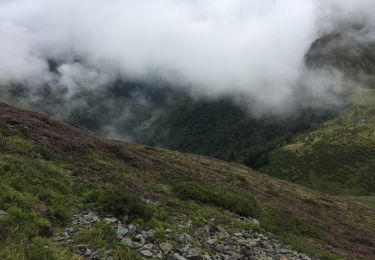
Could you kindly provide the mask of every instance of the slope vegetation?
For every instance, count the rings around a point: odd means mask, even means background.
[[[271,231],[283,241],[299,251],[326,259],[363,258],[372,260],[375,256],[375,209],[345,198],[332,197],[288,182],[263,175],[243,166],[224,162],[210,158],[102,139],[67,125],[49,119],[35,113],[17,109],[2,103],[0,109],[0,259],[74,259],[74,247],[58,245],[50,238],[68,223],[72,215],[88,208],[111,213],[118,217],[126,215],[140,225],[152,227],[157,231],[156,239],[162,241],[165,237],[164,230],[173,226],[176,221],[191,220],[191,225],[184,227],[184,232],[191,233],[198,227],[206,225],[208,218],[229,230],[239,226],[244,229],[256,229],[262,232]],[[94,245],[106,245],[113,250],[115,259],[133,259],[127,249],[112,244],[105,227],[99,225],[96,230],[85,232],[74,239]],[[260,226],[237,222],[238,216],[258,218]],[[150,200],[156,203],[145,203]]]
[[[297,134],[309,129],[314,125],[323,122],[335,114],[331,111],[306,109],[302,111],[297,115],[281,116],[263,116],[258,118],[250,114],[245,108],[241,108],[228,99],[212,100],[195,100],[185,97],[166,107],[147,128],[140,131],[138,142],[170,149],[210,156],[223,160],[239,162],[255,169],[259,169],[268,164],[270,151],[288,142]]]
[[[328,121],[313,130],[298,136],[291,143],[280,148],[273,152],[271,156],[270,164],[265,168],[265,172],[273,176],[286,179],[309,186],[315,189],[326,191],[336,194],[342,194],[367,195],[375,193],[375,92],[372,90],[362,90],[353,97],[353,105],[336,118]]]

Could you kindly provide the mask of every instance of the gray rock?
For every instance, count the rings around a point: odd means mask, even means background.
[[[132,243],[130,247],[134,249],[137,249],[142,247],[143,245],[141,243],[137,242],[132,242]]]
[[[118,229],[116,233],[117,233],[117,237],[120,239],[127,235],[129,232],[129,230],[125,228],[120,228],[122,229]]]
[[[149,250],[141,250],[140,253],[141,255],[148,258],[153,256],[153,253]]]
[[[129,224],[128,227],[129,233],[136,233],[137,229],[137,227],[133,224]]]
[[[215,238],[209,238],[206,242],[208,243],[206,244],[213,245],[216,243],[217,239]]]
[[[142,231],[142,235],[145,237],[146,243],[153,243],[155,240],[154,233],[156,232],[152,229],[151,229],[147,231]]]
[[[190,248],[190,244],[188,244],[183,247],[179,249],[179,252],[183,254],[187,253]]]
[[[4,210],[0,210],[0,216],[6,215],[7,214]]]
[[[100,251],[98,250],[96,251],[94,251],[89,258],[91,260],[91,259],[94,260],[99,260],[100,258]]]
[[[187,258],[190,259],[193,257],[196,257],[201,255],[202,253],[202,249],[200,248],[189,248],[188,252],[187,250],[187,256],[188,254]]]
[[[149,244],[145,244],[142,248],[144,250],[152,250],[154,246],[152,243],[147,243]]]
[[[145,239],[142,234],[138,234],[137,236],[136,234],[134,241],[135,241],[139,243],[143,246],[145,243]]]
[[[176,253],[173,255],[173,259],[176,260],[188,260],[186,258],[182,256],[177,253]]]
[[[61,236],[60,236],[53,238],[52,241],[60,243],[58,242],[62,242],[65,241],[65,237]]]
[[[181,243],[182,244],[184,244],[192,242],[193,240],[191,236],[185,233],[181,234],[177,234],[175,238],[176,240],[177,241]]]
[[[109,250],[105,251],[105,253],[106,256],[111,256],[113,252],[111,251],[113,250]]]
[[[84,244],[78,244],[77,246],[78,250],[86,250],[88,247],[88,245]]]
[[[116,218],[112,217],[113,218],[105,218],[103,219],[105,223],[111,225],[116,224],[118,220]]]
[[[159,246],[159,247],[162,251],[164,254],[168,254],[173,248],[173,246],[169,243],[161,243]]]
[[[66,233],[71,234],[73,234],[77,232],[77,228],[73,227],[70,227],[65,229]]]
[[[216,251],[220,253],[224,253],[226,249],[225,245],[221,244],[219,244],[215,246],[215,251]]]
[[[86,255],[87,257],[91,255],[92,253],[92,251],[88,248],[87,248],[85,253],[85,257]]]

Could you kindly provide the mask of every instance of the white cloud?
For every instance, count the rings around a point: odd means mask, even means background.
[[[310,45],[320,31],[331,27],[340,20],[359,17],[372,22],[373,1],[358,0],[211,0],[41,0],[0,0],[0,81],[7,82],[17,80],[22,82],[31,78],[48,79],[46,59],[51,57],[67,63],[59,68],[62,74],[61,83],[71,87],[79,81],[108,80],[116,74],[132,78],[143,78],[155,73],[165,80],[184,85],[191,85],[196,93],[204,95],[223,95],[235,92],[250,96],[271,106],[279,106],[287,102],[292,98],[294,85],[300,78],[303,67],[303,58]],[[77,57],[85,62],[88,68],[77,65],[72,61]]]

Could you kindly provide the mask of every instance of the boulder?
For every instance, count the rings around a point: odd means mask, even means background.
[[[164,254],[168,254],[173,248],[173,246],[169,243],[161,243],[159,246],[159,247],[162,251]]]
[[[177,234],[175,238],[175,240],[182,244],[184,244],[192,242],[193,240],[191,236],[185,233],[181,234]]]
[[[153,256],[153,253],[149,250],[141,250],[140,253],[142,256],[149,258]]]

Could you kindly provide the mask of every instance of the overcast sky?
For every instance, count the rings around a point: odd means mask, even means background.
[[[155,75],[177,85],[191,85],[196,93],[215,96],[234,92],[243,93],[274,105],[285,102],[290,98],[295,84],[304,69],[303,58],[314,39],[323,31],[333,27],[340,21],[349,19],[367,23],[372,29],[375,6],[374,0],[158,0],[0,0],[0,82],[6,84],[13,81],[24,82],[40,82],[52,80],[47,65],[47,58],[59,60],[63,64],[58,68],[62,76],[58,81],[72,89],[81,84],[98,87],[118,76],[129,78],[147,78]]]

